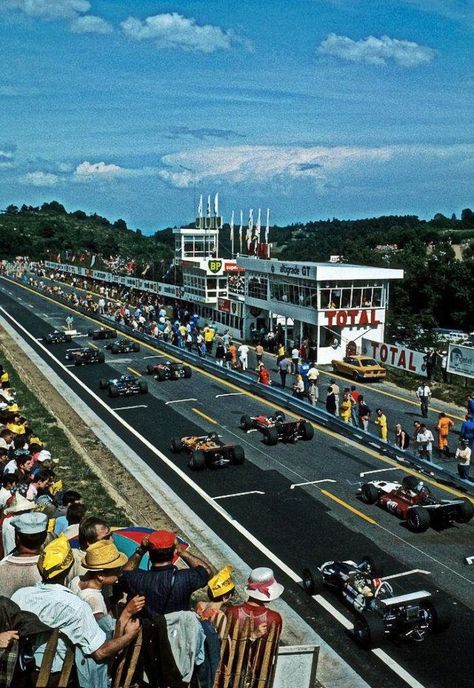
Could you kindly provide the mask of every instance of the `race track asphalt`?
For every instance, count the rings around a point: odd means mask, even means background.
[[[145,370],[149,356],[161,355],[143,345],[139,353],[113,356],[106,351],[106,364],[69,368],[72,373],[130,424],[189,477],[185,481],[146,447],[137,446],[137,438],[58,365],[49,363],[77,394],[150,464],[159,476],[207,522],[218,535],[253,566],[270,564],[286,587],[285,599],[370,685],[439,687],[471,685],[474,666],[472,651],[474,640],[473,607],[474,567],[466,566],[463,558],[474,553],[473,522],[438,531],[432,529],[422,534],[411,533],[394,516],[358,501],[356,494],[361,472],[385,470],[372,477],[402,479],[402,469],[393,470],[378,454],[352,445],[336,434],[317,427],[313,441],[267,448],[258,432],[243,433],[238,426],[241,414],[271,413],[272,406],[245,393],[237,393],[224,382],[194,368],[192,379],[159,383],[148,377],[149,395],[112,399],[98,389],[98,377],[113,377],[118,373]],[[453,623],[446,633],[430,637],[423,643],[385,641],[382,649],[395,663],[395,669],[371,652],[361,651],[339,621],[316,601],[305,595],[300,587],[226,521],[189,485],[193,481],[292,570],[299,574],[304,566],[315,567],[328,559],[358,559],[367,554],[383,567],[385,575],[420,569],[429,574],[412,574],[394,580],[394,586],[400,594],[420,589],[443,591],[453,611]],[[0,306],[38,341],[54,328],[64,326],[66,311],[61,305],[2,279],[0,283]],[[185,455],[173,455],[168,448],[173,437],[209,432],[217,431],[224,440],[244,446],[247,461],[244,465],[193,473],[187,469]],[[71,345],[57,345],[49,349],[63,365],[66,348],[90,341],[81,336]],[[351,621],[351,613],[327,591],[323,595],[336,611]],[[92,323],[78,313],[73,324],[84,334]],[[412,414],[414,407],[399,400],[400,413]],[[452,496],[442,488],[432,487],[443,499]],[[39,344],[32,344],[42,357],[48,357]],[[293,487],[310,481],[326,481],[317,484]],[[105,343],[95,342],[101,349]]]

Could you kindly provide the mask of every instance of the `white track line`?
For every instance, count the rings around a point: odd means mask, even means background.
[[[23,332],[25,336],[38,345],[43,351],[52,360],[88,394],[126,429],[154,454],[169,468],[173,471],[211,507],[226,521],[233,527],[265,556],[269,559],[292,580],[297,583],[303,582],[301,576],[297,574],[284,562],[260,541],[247,529],[237,521],[185,473],[158,449],[122,418],[95,393],[69,370],[42,344],[37,341],[29,332],[1,306],[0,311]],[[379,650],[373,650],[382,661],[413,688],[425,688],[385,653]],[[331,614],[340,613],[328,601],[324,602],[332,609]]]
[[[337,481],[333,479],[321,479],[319,480],[304,482],[290,485],[290,489],[292,490],[297,487],[328,482],[332,483],[336,483]]]
[[[121,407],[117,407],[113,410],[118,411],[120,411],[132,409],[143,408],[148,408],[148,406],[146,405],[133,405],[131,406]]]
[[[165,358],[165,356],[164,355],[160,355],[156,354],[158,355],[153,355],[145,356],[144,355],[143,360],[157,358]]]
[[[167,405],[185,402],[193,401],[197,401],[197,399],[195,398],[187,398],[185,399],[173,400],[165,402],[165,405]]]
[[[365,477],[363,476],[371,474],[375,473],[393,471],[397,470],[401,470],[401,469],[397,467],[392,467],[394,468],[386,468],[367,471],[360,473],[360,477]]]
[[[240,392],[242,393],[231,393],[217,394],[215,398],[227,397],[234,396],[244,395],[244,392]]]
[[[254,494],[264,495],[266,493],[262,491],[254,490],[256,491],[249,491],[231,494],[217,496],[213,498],[214,500],[230,498],[235,497],[244,496]]]
[[[415,569],[409,571],[382,577],[381,580],[385,581],[394,579],[418,573],[419,574],[427,575],[431,575],[431,572],[429,571],[419,569]]]

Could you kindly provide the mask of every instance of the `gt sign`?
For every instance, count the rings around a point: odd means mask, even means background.
[[[423,353],[392,344],[378,342],[363,338],[362,341],[362,354],[373,357],[376,361],[392,367],[422,376],[426,376],[426,365],[425,356]]]

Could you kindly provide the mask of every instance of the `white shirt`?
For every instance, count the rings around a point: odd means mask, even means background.
[[[80,586],[80,577],[78,576],[72,579],[68,585],[69,589],[81,599],[89,605],[94,615],[100,614],[105,615],[108,613],[102,591],[97,589],[89,588],[82,589]]]
[[[239,346],[238,350],[240,358],[247,358],[249,349],[248,345],[244,344],[243,344]]]
[[[18,589],[12,597],[12,601],[19,605],[22,610],[31,612],[37,615],[42,622],[51,628],[58,628],[75,646],[79,646],[85,655],[91,655],[105,643],[106,636],[103,630],[98,625],[88,604],[81,599],[70,590],[62,585],[38,583],[34,586]],[[56,652],[53,662],[51,672],[57,672],[61,671],[66,652],[66,646],[63,640],[59,638]],[[37,636],[34,645],[36,667],[40,668],[46,646],[45,637]]]
[[[15,459],[12,459],[5,465],[4,470],[4,474],[15,473],[18,469],[18,467]]]
[[[292,349],[291,354],[292,359],[299,359],[299,351],[297,348],[293,348],[295,349]]]
[[[456,451],[455,456],[461,466],[469,466],[471,458],[471,450],[468,446],[463,449],[458,448]]]
[[[306,376],[309,381],[317,381],[319,377],[319,373],[317,369],[313,367],[308,370],[307,376]]]
[[[430,397],[431,395],[431,391],[428,385],[420,385],[416,393],[418,397]]]
[[[432,451],[432,443],[434,439],[432,432],[428,429],[424,429],[426,430],[417,434],[417,442],[427,451]]]
[[[5,507],[6,503],[11,496],[11,491],[8,490],[2,486],[0,489],[0,509],[2,509]]]

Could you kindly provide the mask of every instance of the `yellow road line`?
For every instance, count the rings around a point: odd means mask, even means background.
[[[100,348],[92,342],[89,342],[88,346],[92,347],[96,349]]]
[[[141,377],[141,373],[140,373],[134,369],[130,367],[127,367],[127,371],[128,370],[138,377]]]
[[[210,423],[218,425],[218,422],[198,409],[196,408],[192,408],[192,411],[202,417]]]
[[[397,468],[410,475],[420,476],[419,472],[413,469],[402,466],[399,462],[385,457],[370,449],[317,424],[312,422],[313,427],[319,432],[325,434],[334,439],[341,441],[381,462]],[[204,370],[195,364],[188,364],[193,370],[210,379],[214,382],[217,381],[225,387],[238,392],[271,409],[283,411],[288,416],[298,420],[300,416],[290,411],[284,406],[266,400],[226,380],[220,378]],[[423,481],[457,497],[467,498],[474,503],[474,498],[456,489],[442,484],[423,474]],[[71,307],[60,303],[56,300],[46,295],[39,293],[27,286],[16,282],[7,278],[3,278],[8,282],[20,287],[36,296],[43,298],[72,312],[77,315],[77,311]],[[141,344],[141,346],[153,352],[160,351],[159,347],[155,347],[132,336],[121,333],[121,335]],[[78,314],[96,325],[104,326],[101,322],[88,315]],[[166,352],[166,358],[178,362],[182,360]]]
[[[322,489],[321,493],[325,495],[347,509],[364,520],[373,525],[377,525],[377,521],[367,516],[344,501],[326,490]]]

